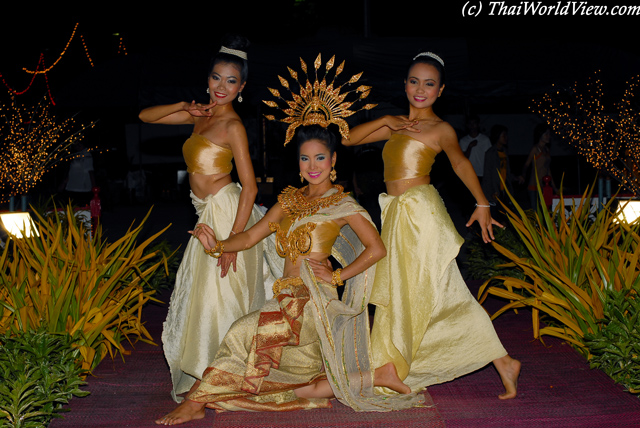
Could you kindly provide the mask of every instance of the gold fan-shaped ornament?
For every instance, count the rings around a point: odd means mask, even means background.
[[[343,118],[348,117],[361,110],[370,110],[378,104],[367,104],[356,110],[351,110],[352,104],[365,99],[369,94],[372,87],[363,85],[349,91],[341,92],[346,85],[353,85],[361,78],[362,72],[354,75],[346,82],[334,88],[335,81],[344,68],[344,61],[337,67],[330,83],[327,83],[327,76],[334,66],[335,54],[325,65],[325,70],[321,81],[318,77],[318,71],[322,65],[321,56],[319,53],[313,64],[315,77],[312,84],[308,75],[306,63],[300,58],[301,68],[306,77],[304,85],[298,78],[298,73],[287,66],[291,78],[299,85],[299,94],[293,91],[288,80],[278,75],[281,84],[291,95],[292,100],[285,100],[277,89],[268,88],[271,94],[286,106],[279,105],[276,101],[263,101],[267,106],[280,109],[287,117],[279,119],[272,115],[264,115],[269,120],[275,120],[290,124],[286,132],[285,146],[292,139],[298,127],[306,125],[319,125],[327,128],[330,124],[336,124],[343,138],[349,138],[349,126]],[[344,101],[352,92],[358,95],[351,101]]]

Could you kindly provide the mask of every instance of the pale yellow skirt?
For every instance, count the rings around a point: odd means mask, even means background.
[[[498,337],[486,312],[471,294],[459,271],[455,259],[464,240],[456,230],[436,189],[431,185],[419,185],[397,197],[381,194],[380,201],[382,212],[382,238],[387,250],[387,256],[378,263],[370,301],[376,308],[371,337],[373,367],[379,367],[390,361],[395,364],[401,379],[415,391],[430,385],[448,381],[473,371],[507,354]]]

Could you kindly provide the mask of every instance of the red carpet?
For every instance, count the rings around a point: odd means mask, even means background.
[[[495,321],[496,329],[509,353],[523,363],[518,396],[515,400],[502,401],[497,398],[502,388],[497,372],[490,366],[449,383],[432,386],[428,390],[435,407],[388,413],[357,413],[335,401],[333,409],[279,413],[256,413],[242,412],[218,414],[208,410],[206,419],[189,423],[193,427],[393,427],[640,427],[640,399],[626,392],[600,371],[590,369],[585,360],[570,347],[555,339],[547,339],[547,347],[532,340],[530,314],[522,311],[519,315],[511,314],[504,315]],[[89,397],[72,399],[64,419],[53,420],[51,427],[152,427],[154,419],[170,411],[175,405],[169,397],[169,375],[160,346],[155,347],[145,344],[138,344],[126,361],[105,359],[88,382]],[[159,339],[166,308],[158,306],[147,307],[145,314],[152,336]]]

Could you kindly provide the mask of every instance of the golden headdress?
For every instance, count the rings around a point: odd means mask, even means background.
[[[351,106],[356,102],[365,98],[369,95],[371,87],[362,85],[353,90],[340,93],[344,86],[356,83],[362,77],[362,72],[352,76],[347,82],[334,88],[335,80],[344,69],[344,60],[336,69],[332,81],[327,84],[327,76],[334,65],[335,55],[325,64],[325,72],[320,82],[318,78],[318,71],[322,64],[320,53],[314,62],[315,80],[312,85],[308,76],[306,63],[300,57],[301,67],[307,78],[304,86],[298,79],[298,73],[289,67],[287,67],[291,76],[299,85],[299,94],[292,91],[289,82],[280,76],[278,77],[282,86],[291,93],[292,100],[285,100],[277,89],[268,88],[272,95],[286,103],[288,107],[282,108],[274,101],[262,101],[268,106],[280,109],[288,116],[282,119],[277,119],[272,115],[265,115],[266,119],[279,121],[290,124],[286,132],[285,146],[292,139],[296,129],[300,126],[316,124],[325,127],[333,123],[338,125],[341,135],[345,138],[349,138],[349,126],[343,118],[350,116],[361,110],[369,110],[378,104],[368,104],[357,110],[350,110]],[[352,92],[359,94],[355,100],[351,101],[344,100]]]

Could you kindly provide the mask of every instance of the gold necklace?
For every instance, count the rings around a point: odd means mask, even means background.
[[[287,187],[278,197],[278,200],[285,213],[295,221],[301,218],[313,215],[322,208],[325,208],[334,205],[349,194],[343,192],[343,187],[339,185],[333,185],[338,190],[334,194],[309,202],[302,193],[306,190],[307,186],[299,189],[292,186]]]

